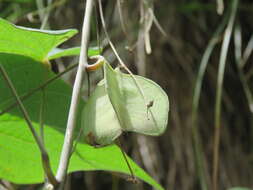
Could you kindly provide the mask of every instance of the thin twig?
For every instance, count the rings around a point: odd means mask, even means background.
[[[250,88],[247,82],[247,80],[243,73],[243,64],[245,64],[247,60],[246,58],[244,63],[244,60],[242,54],[242,42],[241,33],[241,29],[239,25],[238,24],[235,28],[234,37],[235,52],[236,58],[236,64],[238,71],[238,75],[243,87],[246,96],[247,102],[248,100],[248,105],[251,112],[252,114],[253,112],[253,98],[252,94],[250,90]],[[248,51],[247,48],[251,42],[251,40],[249,40],[247,47],[246,47],[243,55],[245,55],[245,52]],[[251,51],[248,53],[251,53],[252,49]]]
[[[128,30],[127,31],[128,26],[125,20],[123,12],[122,3],[123,3],[122,0],[117,0],[117,8],[119,13],[119,17],[121,26],[121,28],[126,39],[126,44],[125,49],[128,50],[129,53],[134,53],[132,54],[136,53],[132,50],[135,48],[135,44],[131,45],[131,42]],[[126,6],[125,9],[127,8]]]
[[[222,15],[224,10],[224,4],[223,0],[216,0],[217,2],[217,13],[220,15]]]
[[[123,15],[122,10],[121,0],[117,0],[117,5],[119,13],[119,17],[121,26],[123,32],[126,37],[127,39],[128,37],[126,26],[126,23],[125,23]]]
[[[41,29],[45,29],[46,25],[47,25],[48,19],[50,15],[50,10],[46,10],[44,13],[44,15],[41,25]],[[47,2],[47,6],[51,6],[52,2],[52,0],[48,0]]]
[[[238,0],[234,0],[232,3],[231,15],[229,21],[228,25],[225,31],[224,38],[222,45],[221,53],[219,63],[218,75],[217,82],[217,88],[215,104],[215,120],[214,141],[213,162],[213,173],[212,180],[213,190],[217,190],[218,186],[218,178],[219,158],[220,137],[220,131],[221,125],[220,121],[221,117],[221,103],[222,91],[224,75],[226,61],[228,49],[234,24],[235,17],[238,3]]]
[[[50,15],[50,11],[53,9],[45,9],[45,4],[44,6],[43,0],[36,0],[37,7],[38,11],[39,18],[41,23],[41,25],[40,29],[45,29],[45,28],[47,24],[48,19]],[[51,7],[52,1],[53,0],[47,0],[47,4],[46,7]]]
[[[67,0],[59,0],[55,1],[48,6],[39,8],[36,10],[29,13],[19,20],[22,20],[28,17],[28,18],[30,17],[34,18],[32,17],[39,15],[41,11],[42,12],[44,12],[42,13],[47,12],[53,10],[53,9],[58,7],[61,6],[66,3]]]
[[[89,39],[90,31],[90,25],[93,6],[93,0],[87,0],[86,3],[85,15],[84,17],[82,33],[81,50],[79,59],[79,63],[76,77],[74,85],[73,90],[70,108],[68,117],[67,126],[64,142],[62,150],[59,164],[57,172],[56,179],[63,184],[64,184],[69,162],[73,144],[73,135],[76,123],[77,110],[83,81],[83,77],[85,72],[85,69],[88,64],[87,60],[88,58],[87,54],[88,48]]]
[[[166,37],[167,37],[167,35],[165,31],[161,25],[160,24],[154,12],[154,8],[151,8],[155,6],[151,4],[153,2],[151,1],[144,0],[143,2],[144,6],[152,12],[152,14],[153,18],[152,18],[154,23],[157,28],[161,33],[163,35]]]
[[[246,47],[242,57],[242,61],[240,65],[240,67],[244,67],[252,52],[253,48],[253,35],[251,35],[251,37]]]
[[[37,9],[40,21],[42,21],[44,17],[44,7],[43,0],[36,0]]]
[[[117,143],[121,151],[125,161],[127,165],[130,172],[131,176],[132,179],[131,179],[134,183],[138,182],[136,180],[136,176],[135,178],[134,173],[129,162],[127,158],[127,156],[123,149],[122,145],[120,141],[120,138],[119,140],[118,138]]]
[[[23,104],[12,82],[9,78],[7,73],[2,65],[0,63],[0,72],[1,72],[11,91],[17,102],[24,117],[33,136],[39,148],[41,155],[43,168],[46,175],[50,183],[54,185],[57,185],[58,183],[51,169],[50,164],[49,157],[47,152],[45,148],[41,139],[34,128],[31,120],[28,113]]]
[[[137,54],[136,56],[137,60],[136,64],[138,72],[141,76],[146,76],[146,61],[145,46],[144,35],[145,37],[144,25],[145,15],[144,10],[144,6],[142,1],[140,1],[140,27],[138,31],[137,48],[136,47]]]
[[[156,26],[163,36],[167,37],[167,35],[165,31],[161,25],[160,24],[155,14],[153,12],[153,21]]]
[[[94,7],[95,11],[95,19],[96,23],[95,21],[96,27],[95,26],[96,30],[96,38],[99,50],[103,49],[101,48],[101,44],[100,33],[99,35],[100,31],[99,29],[98,14],[97,9],[97,5],[95,2],[95,9]]]
[[[235,27],[234,38],[235,54],[236,60],[236,64],[238,71],[238,75],[243,87],[246,98],[248,103],[249,109],[251,113],[250,120],[251,126],[253,122],[253,95],[251,91],[248,83],[244,73],[243,72],[242,62],[246,64],[247,59],[244,60],[242,54],[242,39],[241,28],[239,24]],[[247,54],[248,55],[247,57],[251,55],[253,47],[249,48],[250,47],[250,43],[252,43],[252,37],[251,37],[246,48],[245,49],[243,55]],[[249,51],[248,52],[248,53],[245,52]],[[251,137],[250,139],[252,139]]]

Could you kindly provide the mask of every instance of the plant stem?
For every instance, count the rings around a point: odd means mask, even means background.
[[[133,182],[137,182],[136,177],[135,179],[134,173],[129,162],[126,154],[123,149],[122,145],[120,141],[120,139],[118,139],[117,143],[120,149],[124,159],[126,163],[131,175],[131,179]]]
[[[208,189],[207,178],[205,170],[204,160],[204,154],[202,146],[202,143],[199,135],[198,122],[198,115],[199,103],[201,91],[203,80],[207,67],[210,58],[214,48],[218,44],[221,33],[223,32],[226,25],[228,21],[228,18],[229,14],[226,14],[220,25],[218,27],[213,36],[209,42],[202,57],[197,77],[194,92],[193,98],[192,113],[192,135],[193,139],[194,153],[196,161],[196,168],[198,173],[199,181],[200,179],[201,190],[206,190]]]
[[[89,41],[90,27],[91,13],[92,15],[93,0],[87,0],[86,3],[86,7],[84,19],[83,24],[82,33],[81,50],[79,59],[79,63],[76,77],[74,85],[73,90],[70,108],[68,117],[67,126],[64,142],[62,150],[59,164],[57,172],[56,178],[59,182],[64,183],[70,158],[72,148],[73,144],[73,135],[76,123],[77,110],[80,97],[81,90],[83,78],[85,71],[86,66],[88,65],[87,58],[88,45]]]
[[[224,10],[224,4],[223,0],[217,0],[217,13],[220,15],[222,15]]]
[[[35,128],[34,128],[31,120],[28,113],[19,97],[17,92],[13,84],[5,70],[3,66],[0,63],[0,72],[1,72],[11,91],[16,100],[17,101],[21,111],[24,116],[24,117],[33,136],[39,148],[41,155],[42,163],[44,171],[49,181],[52,185],[57,185],[58,183],[55,177],[54,176],[50,166],[50,162],[48,154],[43,144],[43,142],[42,140],[36,132]]]
[[[39,19],[42,21],[44,16],[44,7],[43,0],[36,0],[36,2],[38,10]]]
[[[218,75],[217,82],[217,88],[215,104],[215,119],[214,140],[213,161],[213,173],[212,180],[213,190],[217,190],[218,188],[218,179],[219,159],[219,155],[220,139],[221,133],[220,135],[221,122],[220,124],[221,116],[221,103],[222,91],[224,75],[226,60],[230,41],[233,29],[235,17],[237,9],[238,4],[238,0],[234,0],[232,3],[231,15],[229,21],[229,22],[224,34],[224,39],[222,45],[221,53],[219,63]]]
[[[41,29],[45,29],[46,25],[47,25],[48,19],[50,15],[50,10],[46,10],[44,13],[43,21],[42,19],[41,22]],[[52,2],[52,0],[47,0],[47,6],[51,6]]]

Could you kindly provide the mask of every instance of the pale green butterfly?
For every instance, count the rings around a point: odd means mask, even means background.
[[[139,76],[135,76],[134,78],[128,74],[124,74],[119,70],[113,70],[111,66],[105,61],[104,68],[104,79],[98,83],[96,88],[86,103],[82,113],[82,126],[86,142],[93,144],[106,145],[113,143],[114,140],[121,135],[123,131],[128,131],[135,132],[147,135],[157,136],[162,134],[165,130],[167,125],[169,108],[169,102],[168,97],[161,87],[154,82],[146,78]],[[145,100],[136,86],[136,80],[141,88],[145,96]]]

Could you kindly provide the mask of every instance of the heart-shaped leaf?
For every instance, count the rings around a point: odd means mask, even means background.
[[[76,29],[61,30],[55,31],[44,30],[34,29],[18,26],[10,23],[0,18],[0,52],[7,53],[17,54],[29,57],[41,62],[45,61],[49,52],[54,48],[68,39],[77,33]]]

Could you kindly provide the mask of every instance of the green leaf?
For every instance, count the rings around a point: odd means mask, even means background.
[[[6,114],[1,120],[0,134],[0,142],[1,146],[0,153],[1,158],[0,167],[0,178],[5,179],[18,184],[29,184],[40,183],[44,180],[44,176],[41,163],[39,151],[25,123],[22,118]],[[101,170],[114,171],[129,174],[127,166],[121,152],[117,146],[113,145],[101,148],[95,148],[86,144],[82,144],[80,143],[72,156],[68,172],[84,170],[88,171],[97,170]],[[49,126],[46,126],[45,131],[45,140],[46,144],[54,171],[56,171],[61,148],[64,137],[63,135]],[[158,184],[131,160],[130,161],[131,166],[136,176],[152,185],[157,189],[164,189]],[[33,124],[38,127],[37,123]]]
[[[53,31],[43,31],[21,27],[18,27],[0,19],[0,62],[5,68],[20,97],[35,88],[36,88],[55,75],[49,70],[47,66],[41,63],[46,60],[49,52],[58,45],[76,33],[76,30]],[[44,181],[44,174],[41,163],[39,150],[35,142],[19,109],[16,107],[1,115],[0,116],[0,178],[8,180],[15,183],[22,184],[38,183]],[[23,102],[37,131],[39,132],[39,116],[43,93],[45,94],[45,99],[43,120],[45,124],[45,142],[51,161],[51,165],[54,172],[56,171],[64,138],[64,134],[68,113],[72,90],[66,83],[58,79],[40,91],[35,93]],[[91,146],[82,143],[81,139],[71,159],[68,172],[80,170],[104,170],[121,172],[127,174],[131,174],[118,147],[113,145],[97,149]],[[2,76],[0,74],[0,112],[10,105],[15,101]],[[131,160],[130,161],[131,165],[137,177],[150,184],[157,189],[164,189]],[[80,108],[79,112],[75,134],[78,135],[81,126],[80,115]],[[79,108],[84,107],[84,101],[80,100]]]
[[[48,60],[56,59],[57,58],[61,57],[70,56],[79,55],[80,53],[80,47],[72,47],[74,48],[63,49],[59,48],[55,48],[50,52],[49,52],[48,56]],[[89,48],[88,51],[88,55],[89,57],[93,56],[98,55],[101,53],[101,49],[100,51],[99,48]]]
[[[41,163],[39,151],[18,107],[0,116],[0,178],[5,179],[18,184],[30,184],[43,182],[44,175]],[[66,124],[71,96],[71,87],[61,80],[57,80],[49,85],[44,89],[46,99],[45,102],[45,112],[44,116],[45,128],[45,139],[46,147],[49,153],[53,170],[56,171],[60,154],[62,144],[64,140],[64,131]],[[86,144],[79,143],[76,150],[71,159],[68,172],[84,170],[100,170],[115,171],[130,174],[129,170],[118,147],[114,145],[102,148],[95,148]],[[30,91],[54,76],[44,65],[32,59],[26,57],[1,53],[0,56],[0,62],[6,69],[17,91],[20,96]],[[32,120],[35,127],[39,132],[39,111],[41,103],[42,91],[36,93],[31,97],[23,102]],[[0,75],[0,111],[10,105],[14,100],[2,77]],[[163,188],[149,176],[139,167],[132,161],[130,161],[136,176],[141,179],[152,185],[159,190]],[[76,135],[80,127],[80,115],[78,117]],[[84,102],[80,101],[80,108],[84,107]]]
[[[70,38],[77,33],[76,29],[61,30],[55,31],[43,30],[21,27],[10,23],[5,20],[0,18],[0,52],[7,53],[16,54],[26,56],[34,59],[37,61],[43,62],[46,61],[47,56],[50,51],[57,46]]]
[[[54,59],[61,57],[79,55],[80,53],[80,47],[76,47],[65,49],[55,48],[60,44],[67,40],[77,33],[77,30],[73,29],[65,30],[52,31],[21,27],[22,26],[16,26],[10,23],[5,20],[0,18],[0,37],[1,35],[0,44],[0,52],[7,53],[17,54],[29,57],[41,62]],[[97,48],[89,48],[88,53],[89,56],[99,55],[102,51]]]
[[[104,63],[105,79],[100,82],[86,104],[83,111],[83,120],[82,124],[84,128],[84,134],[88,143],[97,143],[103,145],[111,144],[123,131],[130,131],[154,136],[162,134],[165,131],[167,124],[169,108],[169,102],[166,93],[157,84],[150,80],[140,76],[135,76],[136,81],[141,87],[145,97],[143,97],[138,88],[134,79],[130,75],[121,73],[122,72],[113,70],[108,63]],[[146,106],[149,102],[150,107]]]

